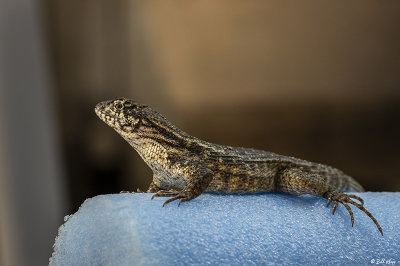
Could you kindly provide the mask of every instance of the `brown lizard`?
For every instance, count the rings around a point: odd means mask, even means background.
[[[336,168],[291,157],[279,155],[271,152],[247,148],[224,146],[210,143],[191,136],[175,127],[162,115],[147,106],[125,98],[121,98],[102,102],[96,105],[95,112],[103,121],[115,130],[134,148],[153,171],[153,179],[147,192],[155,192],[152,198],[157,197],[170,197],[163,206],[179,198],[179,203],[194,199],[204,192],[237,193],[266,192],[282,192],[296,195],[309,194],[327,199],[327,207],[333,201],[333,215],[340,202],[350,214],[352,226],[354,225],[353,213],[349,205],[353,205],[365,213],[375,224],[383,236],[382,228],[370,212],[363,207],[363,199],[355,195],[342,193],[345,191],[364,192],[363,187],[351,177]]]

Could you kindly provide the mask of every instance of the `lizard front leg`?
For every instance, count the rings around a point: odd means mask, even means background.
[[[161,188],[157,186],[154,182],[155,181],[152,181],[149,186],[148,190],[145,192],[149,193],[153,193],[157,192],[161,190]]]
[[[329,184],[324,177],[318,174],[306,172],[298,168],[288,168],[279,172],[276,178],[276,190],[278,191],[296,195],[306,194],[310,194],[325,198],[327,199],[327,207],[333,201],[334,203],[332,211],[333,215],[340,202],[347,210],[351,218],[352,226],[354,225],[354,218],[353,213],[348,204],[352,204],[353,205],[365,213],[375,224],[382,235],[384,234],[381,227],[377,221],[368,210],[363,207],[363,199],[353,194],[346,194],[340,191],[335,187]],[[360,204],[352,200],[352,199],[360,200]]]
[[[154,182],[155,181],[152,181],[149,186],[148,190],[145,192],[150,193],[154,193],[162,189],[158,187]],[[132,192],[128,191],[123,190],[119,192],[121,194],[130,193]],[[141,191],[138,187],[136,193],[143,193],[143,191]],[[134,193],[133,191],[132,193]]]
[[[182,202],[191,200],[197,197],[204,192],[213,178],[213,172],[209,169],[205,167],[197,165],[193,165],[188,167],[185,167],[181,174],[185,175],[185,179],[189,180],[185,187],[181,191],[173,190],[161,190],[152,196],[152,200],[155,197],[173,197],[164,202],[163,207],[167,204],[178,199],[179,199],[178,207]]]

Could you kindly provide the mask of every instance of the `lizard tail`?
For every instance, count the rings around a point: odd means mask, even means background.
[[[362,185],[358,183],[355,179],[343,173],[340,174],[342,175],[333,176],[330,178],[329,183],[337,188],[341,191],[346,192],[365,192],[365,190],[362,186]]]
[[[346,188],[342,191],[355,192],[365,192],[365,190],[361,184],[359,184],[356,180],[351,177],[347,176],[349,177],[349,183],[348,183]]]

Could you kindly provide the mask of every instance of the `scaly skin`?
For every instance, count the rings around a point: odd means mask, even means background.
[[[291,157],[284,156],[265,151],[246,148],[232,147],[213,144],[193,137],[175,127],[164,117],[149,107],[124,98],[102,102],[96,105],[95,112],[103,121],[115,130],[134,148],[153,171],[153,180],[147,192],[155,193],[152,197],[170,197],[163,206],[179,198],[179,203],[196,198],[203,192],[238,193],[265,192],[282,192],[296,195],[311,194],[327,199],[328,205],[333,202],[333,215],[339,203],[343,204],[350,214],[352,225],[354,224],[354,218],[349,203],[355,206],[371,218],[383,236],[382,230],[376,219],[363,206],[363,200],[355,195],[342,193],[351,191],[360,192],[364,191],[363,187],[352,178],[336,168]],[[358,204],[353,199],[359,200]]]

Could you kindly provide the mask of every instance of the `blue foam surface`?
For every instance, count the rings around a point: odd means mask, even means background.
[[[152,194],[145,193],[101,195],[87,200],[83,203],[78,212],[65,218],[66,222],[60,228],[49,265],[152,265],[223,264],[228,265],[293,264],[305,264],[336,265],[340,264],[363,265],[377,264],[381,259],[400,264],[400,193],[368,193],[355,193],[364,199],[366,208],[374,215],[382,227],[384,233],[382,237],[370,218],[353,206],[355,224],[352,229],[349,215],[343,206],[339,205],[335,215],[331,214],[332,205],[326,209],[326,200],[309,195],[299,196],[272,193],[245,195],[202,194],[197,198],[178,207],[175,201],[162,208],[162,203],[168,198],[157,198],[150,200]]]

